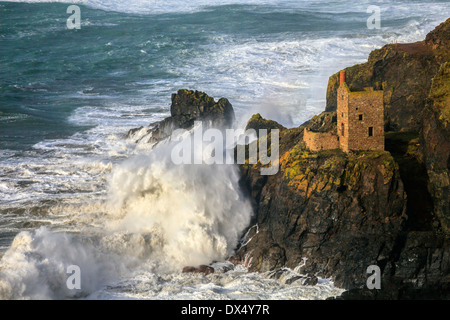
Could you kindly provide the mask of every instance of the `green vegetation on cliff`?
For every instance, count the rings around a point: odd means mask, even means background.
[[[340,191],[351,189],[358,184],[365,171],[370,170],[375,170],[382,179],[384,184],[388,184],[398,170],[398,166],[389,152],[383,151],[363,151],[355,153],[347,154],[339,149],[316,152],[311,152],[305,148],[303,144],[299,144],[283,155],[280,160],[281,170],[289,185],[298,191],[308,194],[335,188]]]
[[[437,118],[440,122],[444,128],[448,128],[450,121],[450,62],[445,62],[447,63],[442,64],[439,71],[433,79],[432,84],[430,91],[429,98],[433,103],[429,105],[437,115]]]
[[[247,123],[245,130],[252,129],[254,129],[259,137],[259,130],[262,129],[266,129],[268,134],[269,133],[270,133],[272,129],[277,129],[281,131],[285,130],[286,128],[280,124],[275,121],[271,120],[268,120],[264,118],[258,113],[252,116]]]

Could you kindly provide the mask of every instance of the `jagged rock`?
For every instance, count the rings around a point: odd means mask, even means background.
[[[449,49],[450,45],[450,19],[446,19],[448,20],[438,26],[433,30],[426,35],[425,42],[427,46],[430,46],[434,50],[434,54],[437,58],[440,63],[443,63],[450,60],[450,53]]]
[[[285,284],[290,285],[295,282],[297,282],[303,285],[316,285],[318,282],[318,278],[315,276],[311,276],[303,275],[293,272],[290,270],[286,268],[279,268],[281,269],[276,269],[268,273],[267,277],[270,279],[275,279]]]
[[[177,94],[172,94],[171,116],[176,126],[183,128],[192,127],[194,120],[199,120],[212,121],[214,126],[221,127],[231,127],[235,119],[233,107],[226,98],[222,98],[215,102],[213,98],[202,92],[196,91],[192,91],[183,89],[178,91]]]
[[[268,120],[264,118],[258,113],[252,116],[247,123],[245,130],[252,129],[256,131],[258,138],[260,137],[259,134],[259,130],[262,129],[266,129],[269,135],[272,129],[277,129],[281,131],[286,129],[285,127],[275,121],[271,120]]]
[[[293,277],[292,277],[286,280],[285,283],[286,284],[290,285],[291,284],[298,280],[304,279],[303,277],[299,276],[295,276]]]
[[[240,257],[232,256],[227,260],[234,265],[238,265],[239,264],[241,260],[240,260],[241,258]]]
[[[316,285],[318,282],[318,278],[314,276],[312,276],[307,278],[306,278],[304,282],[303,281],[303,285]]]
[[[434,76],[427,105],[423,112],[423,124],[420,137],[423,155],[429,179],[428,189],[433,199],[434,211],[440,222],[441,226],[446,233],[450,235],[450,128],[450,62],[443,63],[435,78]]]
[[[215,271],[213,267],[205,265],[201,265],[197,267],[189,266],[183,268],[182,273],[202,273],[206,275],[216,272]]]
[[[237,254],[242,256],[251,251],[253,258],[252,271],[266,271],[285,266],[295,268],[306,257],[309,263],[301,271],[313,275],[319,271],[324,278],[334,276],[337,285],[348,288],[364,284],[366,279],[365,268],[376,263],[381,256],[387,256],[394,248],[405,217],[406,199],[396,163],[388,152],[364,152],[348,155],[338,150],[312,153],[298,145],[293,145],[290,150],[280,156],[280,171],[277,175],[269,176],[261,187],[259,173],[250,166],[242,166],[245,182],[250,190],[258,187],[259,199],[256,204],[257,220],[259,231],[246,246],[241,248]],[[285,143],[282,138],[280,144]]]
[[[220,269],[222,273],[226,273],[230,271],[234,270],[234,265],[230,265],[228,266],[224,266]]]
[[[337,123],[337,118],[336,111],[331,111],[333,112],[323,112],[320,114],[315,116],[311,119],[303,124],[303,125],[311,131],[318,132],[325,132],[336,131]]]
[[[205,127],[226,128],[232,127],[235,119],[234,111],[232,106],[226,98],[222,98],[215,102],[213,98],[202,92],[183,89],[172,95],[172,103],[170,108],[171,116],[161,121],[150,126],[145,137],[148,143],[157,143],[169,137],[175,129],[191,129],[196,121],[202,121]],[[127,136],[129,138],[142,128],[136,128],[129,131]]]
[[[129,137],[135,135],[136,133],[144,128],[142,125],[141,127],[130,129],[127,135],[127,137]]]

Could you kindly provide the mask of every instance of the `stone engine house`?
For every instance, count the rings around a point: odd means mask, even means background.
[[[351,150],[384,150],[384,117],[383,94],[383,90],[373,90],[373,88],[365,88],[361,91],[350,91],[345,81],[345,72],[341,70],[340,77],[340,85],[337,91],[337,129],[340,148],[347,153]]]
[[[384,115],[383,94],[383,90],[373,90],[373,88],[365,88],[360,91],[350,91],[345,81],[345,71],[340,71],[340,85],[337,91],[337,132],[315,132],[305,129],[303,138],[306,145],[310,150],[315,151],[340,148],[345,152],[363,150],[384,150],[385,146],[384,137]]]

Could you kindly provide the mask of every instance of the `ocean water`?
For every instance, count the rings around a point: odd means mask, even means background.
[[[237,169],[231,166],[174,166],[169,160],[169,145],[154,149],[124,138],[129,129],[147,125],[168,116],[171,94],[182,88],[201,90],[216,98],[225,97],[232,103],[241,127],[256,111],[289,127],[295,127],[324,110],[328,77],[342,68],[366,61],[369,52],[388,43],[420,41],[432,29],[447,18],[450,7],[449,1],[361,1],[351,5],[344,1],[257,0],[193,1],[86,0],[82,1],[0,1],[0,299],[59,299],[63,298],[116,299],[321,299],[342,294],[343,290],[334,286],[332,279],[321,279],[317,286],[303,285],[300,280],[287,285],[286,279],[301,274],[301,267],[287,271],[280,280],[271,279],[270,274],[249,273],[244,265],[226,273],[220,272],[250,222],[253,213],[249,201],[239,191]],[[75,2],[81,9],[81,30],[70,30],[66,28],[67,6]],[[68,265],[79,265],[82,277],[82,290],[69,290],[66,285]],[[208,264],[213,261],[218,272],[207,276],[181,273],[182,266]],[[378,5],[381,10],[381,29],[367,29],[368,5]]]

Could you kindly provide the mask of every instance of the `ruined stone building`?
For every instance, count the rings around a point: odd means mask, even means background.
[[[383,90],[373,90],[373,88],[365,88],[361,91],[350,91],[345,81],[345,72],[341,70],[340,77],[340,85],[337,92],[337,129],[340,147],[343,151],[347,152],[351,150],[384,150],[384,121]]]
[[[340,148],[345,152],[363,150],[384,150],[384,117],[383,94],[383,90],[373,90],[373,88],[365,88],[360,91],[350,91],[345,81],[345,71],[340,71],[340,85],[337,91],[337,132],[314,132],[305,128],[303,139],[309,149],[315,151]]]

